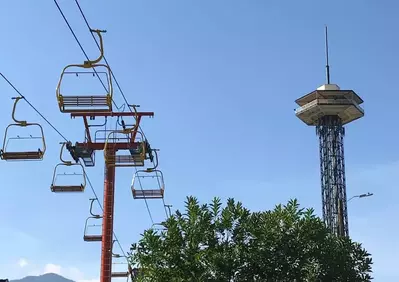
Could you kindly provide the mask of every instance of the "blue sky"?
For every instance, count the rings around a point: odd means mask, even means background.
[[[343,88],[355,90],[364,100],[365,117],[347,126],[345,144],[347,188],[348,196],[369,192],[375,193],[373,197],[349,202],[349,223],[351,236],[362,243],[373,255],[375,281],[397,281],[398,228],[394,217],[398,213],[397,190],[399,163],[396,111],[399,100],[394,86],[397,76],[399,40],[396,35],[399,22],[396,12],[399,4],[394,1],[270,1],[206,0],[122,1],[80,1],[92,28],[107,29],[104,39],[106,56],[130,103],[140,104],[143,111],[155,111],[155,118],[143,120],[142,125],[153,146],[160,148],[160,167],[164,173],[166,184],[166,202],[172,204],[174,209],[183,207],[186,195],[195,195],[203,202],[217,195],[223,199],[234,197],[252,210],[265,210],[296,197],[304,207],[314,207],[321,216],[321,207],[318,140],[314,129],[303,124],[294,116],[295,99],[313,90],[325,82],[324,63],[324,24],[329,25],[331,80]],[[58,161],[60,137],[30,108],[21,101],[19,117],[43,123],[48,147],[44,161],[19,163],[0,162],[0,170],[3,182],[0,200],[0,250],[0,272],[3,277],[13,278],[53,271],[80,281],[95,281],[99,275],[100,244],[82,242],[83,229],[92,193],[88,188],[84,194],[52,194],[49,188],[54,167]],[[84,57],[52,1],[6,1],[0,10],[2,36],[0,69],[31,102],[71,141],[82,140],[84,123],[59,112],[54,90],[62,69],[67,64],[84,62]],[[151,224],[144,201],[132,199],[130,188],[133,169],[117,169],[115,231],[126,251]],[[97,49],[73,1],[59,0],[60,4],[82,44],[91,57],[97,56]],[[5,128],[11,120],[12,96],[17,95],[4,81],[0,81],[1,104],[0,128]],[[99,161],[96,167],[86,170],[98,194],[103,192],[103,165]],[[164,219],[163,201],[150,201],[150,208],[156,223]],[[123,102],[120,94],[116,89],[114,98],[119,105]],[[86,87],[98,87],[95,81]]]

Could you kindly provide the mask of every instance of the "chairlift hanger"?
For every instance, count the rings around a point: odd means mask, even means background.
[[[115,258],[120,258],[125,257],[126,259],[126,256],[115,253],[114,252],[114,245],[116,241],[117,243],[117,240],[113,240],[112,247],[112,256]]]
[[[147,171],[156,170],[158,166],[159,162],[158,161],[158,153],[159,149],[153,149],[151,148],[149,143],[147,142],[146,141],[147,147],[147,153],[148,151],[150,161],[155,165],[151,168],[147,168]],[[154,156],[153,154],[154,152]]]

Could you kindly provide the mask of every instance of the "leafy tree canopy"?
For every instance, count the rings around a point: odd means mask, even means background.
[[[155,281],[172,282],[195,281],[277,281],[281,282],[320,281],[347,281],[354,282],[371,280],[371,268],[372,260],[369,253],[359,244],[348,238],[338,237],[329,233],[322,220],[314,215],[313,209],[300,209],[297,200],[291,200],[285,206],[277,205],[274,210],[261,212],[251,212],[233,199],[229,199],[223,208],[220,199],[216,198],[209,204],[201,205],[195,197],[187,197],[185,214],[177,211],[163,224],[165,229],[157,230],[153,228],[145,231],[139,242],[131,245],[130,262],[140,268],[139,282]]]

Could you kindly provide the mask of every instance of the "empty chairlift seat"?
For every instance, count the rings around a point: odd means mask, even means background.
[[[127,271],[125,272],[113,272],[111,273],[111,277],[116,278],[122,278],[129,277],[130,273]]]
[[[102,241],[102,236],[98,230],[102,231],[101,230],[102,225],[100,224],[95,224],[90,221],[95,220],[102,219],[101,218],[91,217],[88,218],[87,218],[85,227],[84,236],[84,241],[89,242],[98,242]],[[94,234],[94,230],[98,232],[97,234]]]
[[[157,170],[148,169],[146,170],[140,170],[135,173],[132,182],[131,188],[134,199],[161,199],[164,197],[164,193],[165,187],[163,175],[161,171]]]
[[[116,278],[128,278],[128,277],[133,275],[133,270],[128,262],[128,258],[124,255],[117,254],[112,251],[112,268],[111,277]],[[115,240],[114,239],[112,249],[114,249],[114,243],[117,241]]]
[[[102,64],[98,63],[102,60],[104,51],[101,30],[90,30],[97,34],[100,40],[100,56],[95,60],[84,61],[84,64],[72,64],[65,67],[62,72],[56,90],[56,94],[60,111],[66,113],[88,111],[97,112],[112,111],[112,98],[113,94],[112,79],[112,75],[110,67],[106,64]],[[62,94],[61,88],[63,84],[64,75],[68,73],[74,73],[78,75],[79,71],[72,71],[73,68],[84,69],[94,69],[96,76],[100,73],[105,73],[100,69],[105,69],[106,76],[108,85],[103,87],[107,90],[105,94],[86,95],[76,95]],[[99,68],[99,72],[95,70]]]
[[[84,233],[84,241],[89,242],[98,242],[102,241],[101,228],[102,230],[102,224],[95,223],[95,222],[99,222],[102,218],[103,217],[88,217],[86,220],[85,228]]]
[[[6,128],[2,147],[0,150],[0,159],[8,161],[19,161],[38,160],[42,160],[46,150],[46,146],[44,134],[43,129],[41,125],[37,123],[29,123],[26,121],[20,121],[15,118],[16,105],[20,99],[24,99],[21,97],[14,97],[15,100],[12,113],[12,118],[15,123],[9,124]],[[27,136],[22,135],[22,127],[27,135]],[[18,130],[18,133],[13,133],[14,128]],[[33,149],[37,144],[41,148]],[[24,147],[24,150],[19,149],[20,147]]]
[[[91,202],[90,207],[90,212],[91,216],[88,217],[85,222],[84,235],[83,239],[87,242],[98,242],[102,241],[102,233],[101,235],[102,229],[102,216],[93,213],[92,208],[93,210],[93,204],[96,199],[90,199]]]
[[[86,184],[86,176],[84,168],[80,163],[73,163],[70,161],[65,161],[62,157],[63,149],[67,143],[62,143],[61,151],[60,156],[61,163],[57,164],[54,170],[53,178],[51,186],[51,192],[83,192],[85,188]]]

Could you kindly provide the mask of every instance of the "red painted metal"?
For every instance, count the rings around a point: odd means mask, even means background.
[[[137,135],[137,127],[136,129],[132,134],[131,142],[132,140],[132,143],[135,139]],[[143,116],[138,116],[137,119],[137,125],[139,125],[141,120],[141,117]]]
[[[100,282],[111,282],[112,262],[112,253],[113,231],[114,202],[115,186],[115,166],[106,163],[105,168],[104,195],[103,210],[102,240],[101,268],[100,278]],[[110,149],[107,153],[115,155],[115,151]]]
[[[125,142],[123,143],[109,143],[112,144],[112,148],[116,150],[120,150],[137,149],[138,146],[140,146],[140,143],[136,142],[136,143]],[[88,142],[82,143],[78,142],[74,145],[81,147],[84,147],[89,148],[95,150],[103,150],[105,146],[105,143],[103,142],[92,143]]]
[[[155,116],[153,112],[74,112],[70,114],[72,118],[78,117],[82,117],[84,122],[86,135],[89,144],[89,148],[91,148],[95,150],[101,150],[104,148],[100,148],[99,144],[105,144],[103,143],[92,143],[93,141],[91,137],[90,130],[90,126],[89,126],[87,118],[104,117],[115,117],[132,116],[136,116],[137,118],[137,125],[139,125],[142,117],[146,116],[151,117]],[[131,144],[132,142],[133,144],[137,134],[137,128],[135,131],[131,133],[132,138],[131,139]],[[125,149],[129,149],[127,148],[122,148]]]
[[[101,264],[100,282],[111,282],[112,272],[112,254],[113,232],[114,203],[115,187],[115,164],[111,163],[105,163],[104,197],[103,208],[102,241]],[[82,117],[85,125],[87,142],[77,142],[75,145],[79,147],[83,147],[95,150],[104,150],[105,146],[105,142],[93,142],[89,131],[88,116],[91,120],[96,117],[112,117],[133,116],[137,116],[137,124],[139,124],[142,117],[147,116],[151,117],[154,116],[154,112],[83,112],[73,112],[70,117]],[[136,127],[131,134],[132,137],[130,142],[112,142],[108,144],[107,152],[108,156],[110,153],[114,160],[115,159],[116,151],[121,150],[138,149],[136,148],[142,144],[138,142],[134,142],[137,131]]]
[[[88,117],[84,116],[83,117],[85,127],[86,137],[88,141],[88,142],[92,142],[91,136],[89,128],[89,124],[88,123],[87,118]]]

